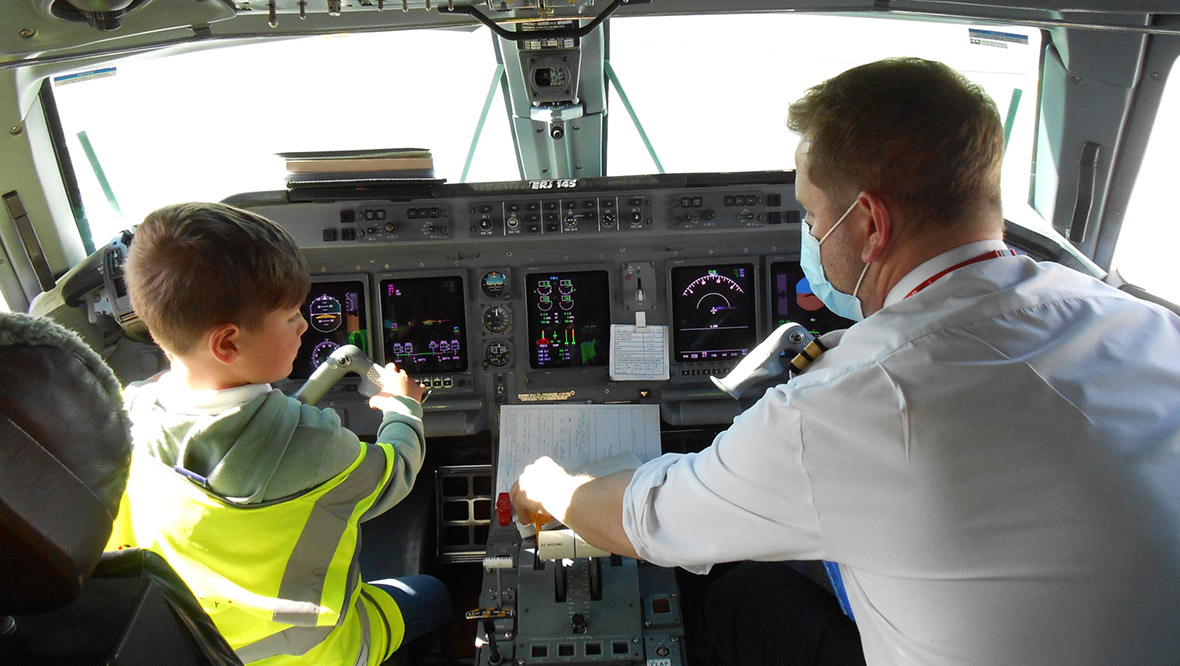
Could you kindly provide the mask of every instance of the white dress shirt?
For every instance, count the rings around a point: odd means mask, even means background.
[[[706,572],[712,563],[739,560],[827,559],[839,562],[869,664],[1180,664],[1180,318],[1068,268],[1007,255],[957,268],[906,299],[912,289],[941,271],[1003,244],[997,241],[964,246],[921,265],[890,291],[884,308],[854,326],[804,374],[770,390],[700,454],[665,455],[639,468],[624,498],[624,529],[640,556],[658,564]]]

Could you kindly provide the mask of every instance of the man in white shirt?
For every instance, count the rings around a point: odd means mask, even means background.
[[[524,470],[513,495],[518,514],[549,512],[600,548],[702,573],[718,562],[828,559],[838,562],[868,664],[1177,664],[1180,655],[1180,317],[1069,269],[1015,255],[1004,245],[999,183],[1003,141],[999,116],[986,94],[940,63],[901,58],[857,67],[813,88],[791,107],[788,125],[803,136],[797,154],[796,198],[809,211],[802,229],[802,264],[816,294],[837,313],[858,321],[806,373],[770,390],[700,454],[665,455],[634,471],[595,479],[571,476],[547,459]],[[745,665],[775,658],[729,645],[718,650]],[[781,625],[774,616],[750,619],[773,634]]]

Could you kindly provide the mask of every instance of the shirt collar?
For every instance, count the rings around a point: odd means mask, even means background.
[[[255,398],[273,389],[269,384],[246,385],[218,390],[195,390],[188,388],[173,372],[166,372],[159,379],[157,399],[160,405],[169,411],[179,413],[216,414],[244,404]]]
[[[901,301],[916,287],[940,272],[948,269],[957,264],[994,250],[1007,250],[1008,246],[1001,240],[989,239],[970,243],[960,246],[929,259],[914,269],[900,280],[889,292],[883,304],[884,308]]]

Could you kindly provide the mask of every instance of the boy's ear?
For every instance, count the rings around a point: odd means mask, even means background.
[[[224,364],[230,364],[237,359],[239,352],[236,342],[240,329],[236,324],[226,323],[216,326],[210,333],[208,339],[209,350],[215,359]]]

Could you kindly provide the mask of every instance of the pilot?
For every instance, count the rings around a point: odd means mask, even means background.
[[[363,583],[358,570],[359,523],[386,511],[408,494],[425,455],[420,386],[391,364],[382,369],[384,388],[369,404],[384,413],[375,444],[364,443],[342,425],[335,411],[304,405],[269,385],[289,375],[307,324],[300,311],[310,283],[308,266],[292,238],[275,223],[251,212],[220,204],[192,203],[155,210],[137,229],[125,269],[132,304],[172,363],[169,371],[125,390],[135,449],[130,478],[110,547],[140,546],[161,554],[181,576],[243,662],[263,661],[269,666],[304,664],[377,666],[405,642],[449,622],[449,593],[439,580],[423,575]]]
[[[824,615],[823,601],[777,586],[795,584],[767,561],[834,560],[868,664],[1174,664],[1180,662],[1180,333],[1180,317],[1068,268],[1017,255],[1004,244],[999,178],[1005,137],[995,106],[982,90],[940,63],[906,58],[858,66],[812,88],[789,108],[788,126],[802,136],[796,154],[796,197],[808,212],[802,228],[801,263],[818,296],[834,311],[857,322],[805,373],[770,390],[699,454],[664,455],[632,471],[599,478],[572,476],[546,458],[525,469],[512,492],[518,515],[548,512],[600,548],[699,573],[718,563],[742,561],[702,595],[704,650],[719,663],[856,663],[861,657],[837,645],[849,633]],[[816,611],[790,605],[814,601]]]

